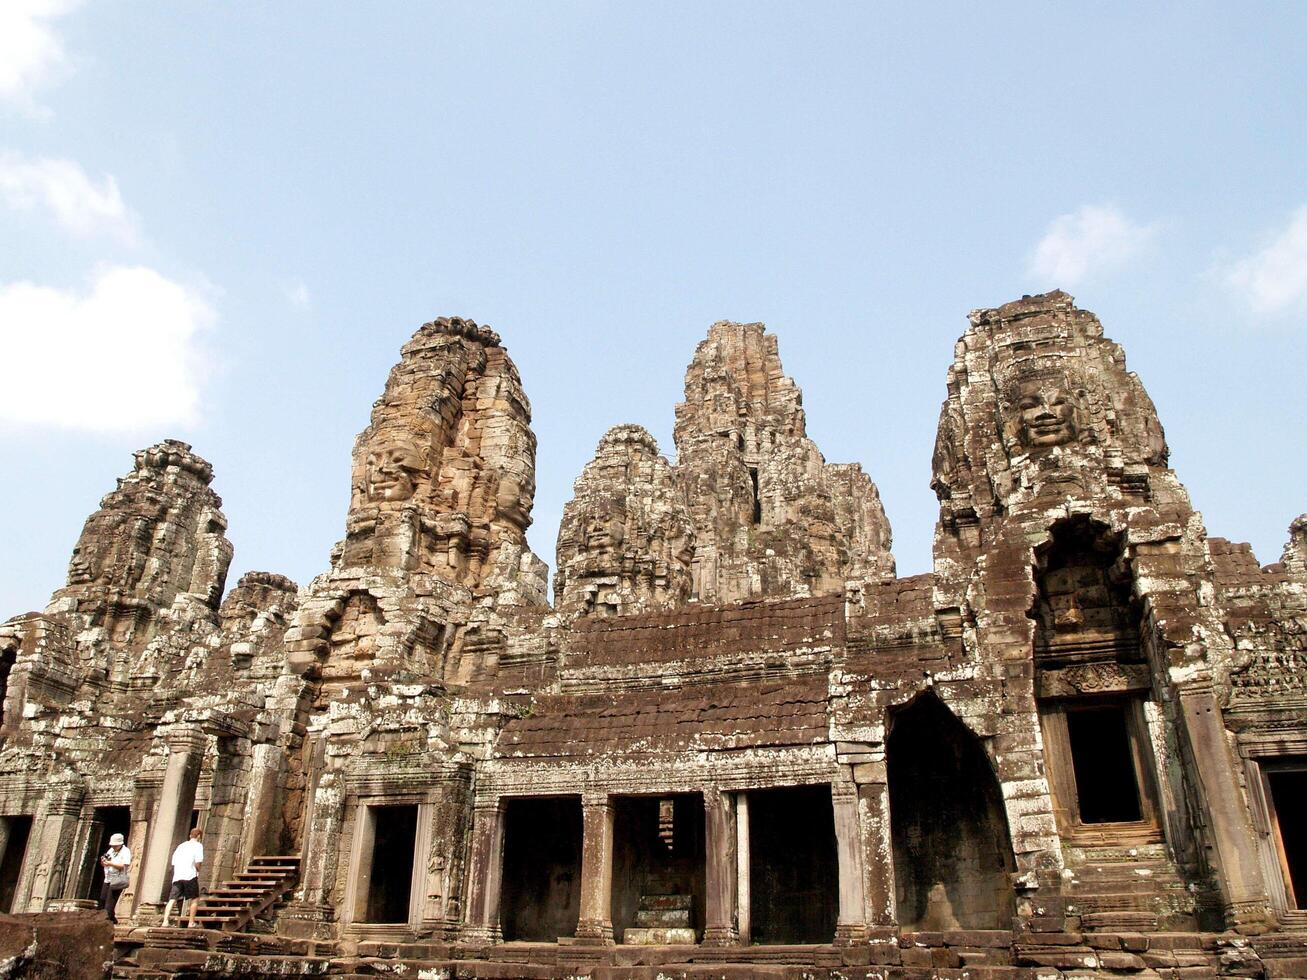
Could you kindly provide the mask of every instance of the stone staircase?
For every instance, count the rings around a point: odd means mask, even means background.
[[[1196,928],[1194,896],[1177,873],[1164,844],[1149,843],[1131,847],[1102,846],[1067,849],[1068,864],[1075,877],[1068,881],[1067,902],[1080,915],[1084,929],[1118,931],[1188,930]]]
[[[290,856],[255,856],[242,872],[196,900],[189,915],[189,921],[196,927],[233,932],[243,930],[259,915],[281,900],[293,887],[298,877],[300,858]]]
[[[623,945],[669,945],[694,944],[696,940],[695,930],[691,926],[692,895],[687,894],[644,893],[641,897],[636,916],[636,926],[624,929]]]

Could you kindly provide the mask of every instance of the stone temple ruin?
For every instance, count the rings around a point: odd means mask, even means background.
[[[1248,546],[1210,537],[1173,470],[1154,405],[1096,319],[1058,291],[974,313],[949,366],[932,470],[939,509],[932,574],[897,578],[888,523],[874,483],[858,465],[828,464],[806,432],[800,393],[761,324],[715,323],[694,354],[676,415],[674,464],[639,425],[611,428],[578,478],[559,531],[551,605],[545,564],[527,548],[536,446],[520,376],[495,332],[462,319],[436,319],[412,336],[355,446],[349,516],[329,569],[303,588],[274,573],[251,572],[223,594],[232,551],[210,465],[178,441],[147,448],[85,524],[64,586],[46,607],[0,626],[0,912],[91,908],[108,834],[124,832],[136,858],[116,934],[116,976],[714,977],[768,975],[918,978],[1307,977],[1307,515],[1293,522],[1282,562],[1260,568]],[[159,925],[171,849],[197,824],[206,831],[206,889],[186,929]]]

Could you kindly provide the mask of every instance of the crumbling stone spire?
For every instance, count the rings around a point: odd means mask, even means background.
[[[535,471],[535,438],[529,426],[531,412],[516,369],[496,333],[467,319],[439,318],[422,326],[404,348],[372,413],[371,423],[357,439],[353,456],[353,484],[346,538],[333,564],[338,568],[366,567],[432,574],[475,590],[500,564],[518,572],[526,555],[525,532],[531,521]]]
[[[574,486],[574,498],[565,505],[559,532],[554,587],[556,607],[567,613],[624,613],[653,611],[677,607],[688,600],[691,588],[690,571],[695,531],[674,473],[652,436],[639,425],[619,425],[609,430],[599,442],[594,459],[587,464]]]
[[[221,510],[221,499],[209,486],[214,473],[210,464],[192,452],[189,444],[174,440],[166,440],[136,453],[134,469],[101,502],[101,507],[86,522],[71,559],[67,585],[53,596],[48,612],[76,612],[90,617],[91,624],[104,627],[109,638],[120,645],[146,641],[156,616],[181,600],[206,617],[215,617],[234,550],[225,536],[227,522]]]
[[[696,530],[694,569],[695,592],[703,601],[730,602],[756,596],[798,596],[837,593],[848,578],[886,578],[894,576],[890,528],[874,484],[857,465],[830,465],[807,435],[800,388],[783,371],[775,338],[759,323],[716,322],[686,370],[685,401],[677,406],[675,430],[679,472]]]

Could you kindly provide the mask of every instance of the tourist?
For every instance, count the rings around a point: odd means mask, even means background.
[[[122,891],[127,887],[132,857],[130,850],[125,844],[124,834],[115,833],[110,837],[108,850],[100,859],[104,877],[101,893],[100,904],[106,910],[109,920],[116,924],[116,906]]]
[[[189,839],[178,845],[172,854],[173,879],[163,917],[163,926],[167,928],[175,904],[177,905],[178,917],[182,916],[186,901],[196,899],[199,894],[198,868],[204,860],[204,852],[202,844],[203,831],[198,827],[191,830]]]

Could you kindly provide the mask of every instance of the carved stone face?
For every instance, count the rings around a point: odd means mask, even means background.
[[[1041,379],[1022,382],[1016,391],[1015,408],[1021,441],[1029,449],[1048,448],[1073,441],[1078,435],[1075,397],[1063,385],[1052,379]]]
[[[592,513],[585,524],[585,547],[587,552],[593,556],[611,555],[620,547],[624,539],[625,531],[624,515],[614,509],[605,508]]]
[[[369,500],[375,502],[408,500],[416,491],[417,475],[425,472],[426,468],[422,455],[412,446],[397,444],[373,452],[368,456],[367,473],[367,495]]]

